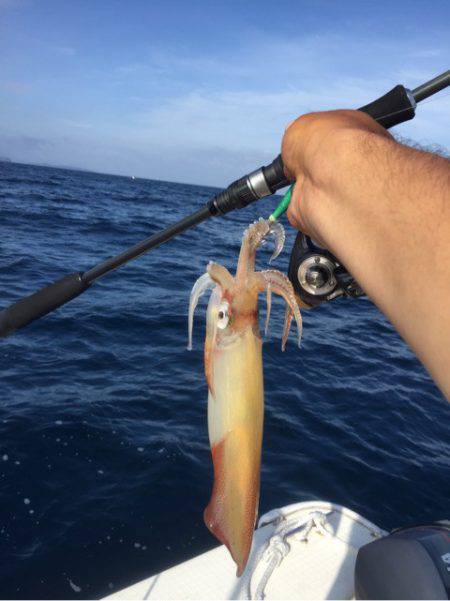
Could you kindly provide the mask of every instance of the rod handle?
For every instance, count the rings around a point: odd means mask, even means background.
[[[82,273],[76,272],[60,279],[29,296],[22,299],[4,309],[0,313],[0,338],[6,337],[24,326],[56,309],[84,292],[90,285],[82,280]]]
[[[358,109],[369,115],[373,118],[381,125],[387,129],[414,118],[415,114],[415,109],[416,103],[411,92],[402,85],[396,85],[393,89],[374,101]]]
[[[402,85],[398,85],[384,95],[372,102],[358,109],[374,118],[378,123],[387,129],[414,118],[416,105],[413,94]],[[269,167],[276,165],[277,170],[273,170],[272,178],[270,181],[270,186],[273,192],[289,184],[285,178],[283,170],[283,162],[280,154]],[[267,167],[262,169],[268,169]]]

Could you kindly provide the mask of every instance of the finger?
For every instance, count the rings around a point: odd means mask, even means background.
[[[299,132],[300,127],[298,118],[289,123],[285,130],[282,140],[281,147],[281,152],[285,169],[284,168],[285,174],[290,181],[294,180],[296,176],[303,172],[302,166],[304,147],[304,138]]]
[[[296,211],[292,209],[288,209],[288,210],[286,214],[288,220],[292,227],[293,227],[298,230],[301,230],[301,224],[299,223],[298,216]]]
[[[285,127],[284,132],[286,132],[291,125],[297,120],[295,119],[291,120]]]
[[[299,230],[304,231],[304,224],[302,219],[301,212],[298,207],[298,204],[289,208],[287,212],[287,217],[289,221],[292,226]]]
[[[305,228],[301,213],[302,195],[302,189],[304,178],[302,177],[298,177],[294,186],[292,194],[290,203],[287,210],[287,217],[292,226],[300,230],[305,231]]]

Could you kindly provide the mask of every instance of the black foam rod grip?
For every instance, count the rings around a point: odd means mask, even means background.
[[[388,129],[403,122],[414,118],[415,114],[415,105],[414,101],[404,86],[398,85],[381,97],[374,101],[360,108],[359,110],[369,115],[384,127]],[[264,168],[266,176],[270,176],[269,185],[273,192],[289,184],[284,175],[281,154],[268,167]]]
[[[79,295],[87,289],[89,285],[81,279],[82,273],[73,273],[45,287],[33,294],[13,304],[0,312],[0,337],[5,337],[35,320],[58,308]]]
[[[414,118],[415,112],[415,102],[404,86],[398,85],[381,97],[374,101],[360,108],[359,110],[369,115],[384,127],[388,129],[396,125]]]

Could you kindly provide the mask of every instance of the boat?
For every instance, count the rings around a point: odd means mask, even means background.
[[[236,578],[236,566],[224,544],[218,547],[172,567],[108,596],[107,600],[134,599],[184,600],[267,599],[413,599],[450,599],[450,529],[448,523],[439,522],[426,526],[402,529],[390,534],[354,511],[340,505],[321,501],[311,501],[292,504],[265,513],[259,520],[254,534],[252,548],[245,571],[240,578]]]

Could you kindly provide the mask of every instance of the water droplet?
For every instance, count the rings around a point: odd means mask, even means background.
[[[78,593],[82,591],[82,588],[76,585],[73,581],[69,579],[68,581],[70,586],[74,592]]]

